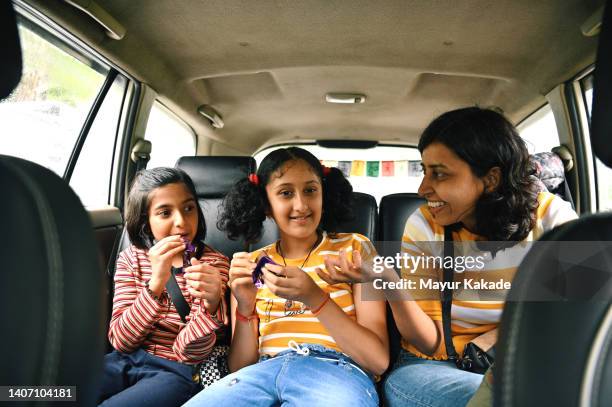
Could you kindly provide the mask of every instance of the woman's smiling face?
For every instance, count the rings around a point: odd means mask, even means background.
[[[435,142],[424,148],[422,155],[422,163],[424,171],[424,177],[418,191],[419,195],[427,200],[429,210],[437,224],[444,226],[460,222],[468,229],[474,231],[475,225],[474,211],[477,202],[485,190],[484,181],[473,173],[468,163],[461,159],[450,149],[443,144]]]

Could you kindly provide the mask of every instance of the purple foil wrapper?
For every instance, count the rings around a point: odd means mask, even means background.
[[[183,268],[188,267],[191,265],[190,260],[195,254],[196,250],[196,246],[192,242],[187,239],[183,238],[180,239],[184,242],[186,247],[183,256]]]
[[[261,288],[264,284],[263,279],[263,273],[262,268],[267,264],[277,264],[268,256],[264,256],[259,259],[255,268],[252,274],[252,279],[254,284],[257,288]]]

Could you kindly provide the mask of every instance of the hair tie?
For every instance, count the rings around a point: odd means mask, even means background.
[[[256,173],[252,173],[248,175],[248,179],[250,183],[256,186],[260,185],[259,184],[259,180],[258,177]]]
[[[324,176],[328,176],[330,174],[331,170],[331,168],[323,165],[322,168],[322,172]]]

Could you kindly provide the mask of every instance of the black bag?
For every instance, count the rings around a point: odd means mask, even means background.
[[[484,374],[494,361],[494,349],[492,345],[489,349],[483,349],[475,343],[481,336],[466,344],[462,357],[459,357],[452,341],[451,324],[451,311],[453,295],[453,290],[449,287],[453,284],[444,284],[442,304],[443,330],[447,355],[449,360],[454,362],[459,369],[469,371],[475,373]],[[444,260],[449,256],[454,258],[454,249],[451,229],[445,226],[444,251]],[[443,278],[444,282],[452,283],[454,278],[454,270],[451,268],[444,267]],[[442,264],[446,264],[445,260]]]
[[[200,383],[203,389],[229,374],[229,369],[227,363],[227,359],[229,352],[229,347],[226,345],[215,345],[210,354],[204,361],[194,367],[194,371],[193,380]],[[166,288],[183,322],[186,323],[186,317],[190,311],[189,305],[187,303],[181,292],[175,277],[177,272],[183,271],[172,267],[172,271],[171,276],[166,284]]]

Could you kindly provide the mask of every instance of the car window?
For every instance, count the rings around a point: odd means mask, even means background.
[[[416,148],[407,146],[378,146],[366,149],[334,148],[328,148],[317,145],[299,145],[303,148],[311,152],[327,166],[340,168],[351,183],[354,191],[367,193],[374,196],[379,204],[382,197],[389,194],[405,192],[416,192],[422,180],[422,174],[420,153]],[[264,157],[273,150],[283,147],[289,147],[289,145],[268,148],[260,151],[253,156],[259,166]]]
[[[145,138],[151,142],[152,148],[150,159],[146,168],[153,168],[163,166],[173,167],[178,159],[183,156],[191,156],[195,155],[196,149],[196,139],[193,130],[160,103],[156,101],[153,105],[148,120],[145,134]]]
[[[553,112],[549,104],[547,104],[535,112],[517,126],[520,136],[525,140],[529,153],[533,154],[541,152],[550,152],[552,148],[559,146],[560,142]]]
[[[123,102],[125,98],[128,80],[119,74],[115,79],[104,100],[89,131],[82,150],[79,155],[74,171],[70,179],[70,185],[77,193],[85,207],[97,207],[109,204],[110,181],[115,149],[117,143],[118,125]]]
[[[23,55],[23,72],[21,82],[11,95],[0,103],[0,120],[3,130],[3,135],[0,139],[0,153],[28,159],[46,167],[61,176],[63,175],[80,130],[109,70],[72,49],[41,28],[22,18],[19,22],[19,32]]]

